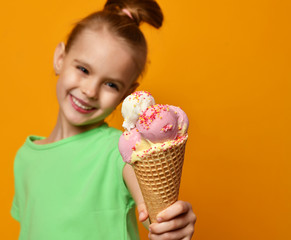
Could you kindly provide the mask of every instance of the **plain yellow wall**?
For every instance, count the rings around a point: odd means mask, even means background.
[[[229,0],[214,1],[200,0],[187,1],[159,0],[165,16],[164,26],[159,31],[146,26],[142,27],[147,37],[149,45],[149,63],[140,88],[151,92],[159,103],[166,103],[180,106],[187,112],[190,121],[189,138],[186,150],[186,156],[181,185],[180,198],[191,202],[198,218],[194,239],[205,240],[282,240],[291,239],[291,143],[290,72],[291,46],[290,23],[291,2],[287,0],[247,0],[243,1]],[[9,213],[13,196],[13,160],[15,153],[29,134],[48,135],[55,122],[57,111],[55,92],[56,79],[52,67],[53,50],[59,41],[64,40],[73,23],[90,12],[103,6],[104,1],[50,0],[52,1],[2,1],[0,11],[1,83],[1,155],[0,239],[17,239],[19,228],[18,223],[12,219]],[[121,129],[122,121],[119,108],[109,120],[111,125]],[[147,233],[141,229],[142,240],[147,238]]]

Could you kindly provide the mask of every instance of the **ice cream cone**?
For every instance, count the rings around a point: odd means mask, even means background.
[[[165,147],[153,152],[152,151],[147,153],[142,156],[140,161],[136,161],[133,165],[134,170],[141,189],[151,222],[157,222],[156,216],[160,212],[178,200],[178,197],[184,157],[186,141],[187,141],[187,136],[180,141],[178,140],[176,144]]]

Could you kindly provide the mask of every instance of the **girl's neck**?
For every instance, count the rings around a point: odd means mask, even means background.
[[[104,123],[104,121],[99,122],[95,124],[82,126],[76,126],[68,124],[67,123],[63,118],[59,112],[56,124],[50,135],[46,138],[42,140],[37,141],[38,144],[46,144],[56,142],[65,138],[67,138],[81,133],[92,129],[98,127]]]

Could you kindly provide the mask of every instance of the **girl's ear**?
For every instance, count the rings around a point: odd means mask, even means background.
[[[60,74],[62,68],[65,55],[65,44],[62,42],[58,44],[55,50],[54,55],[54,66],[55,74],[58,75]]]

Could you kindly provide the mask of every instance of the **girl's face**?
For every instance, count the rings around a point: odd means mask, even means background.
[[[87,126],[89,125],[96,126],[100,125],[103,121],[116,107],[122,100],[126,96],[131,93],[135,89],[137,85],[134,81],[137,73],[136,66],[134,62],[129,48],[106,30],[98,31],[84,30],[77,38],[67,54],[63,43],[59,44],[55,51],[54,66],[56,72],[59,76],[57,84],[57,98],[59,103],[60,109],[59,115],[63,123],[75,126]]]

